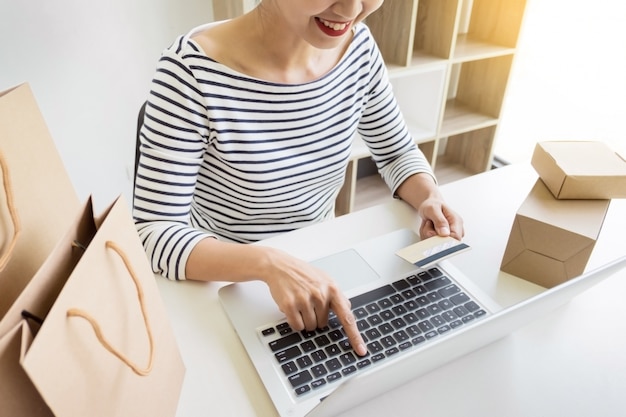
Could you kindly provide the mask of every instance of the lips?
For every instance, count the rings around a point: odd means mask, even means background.
[[[334,22],[319,18],[316,18],[315,20],[319,28],[326,34],[330,36],[340,36],[344,34],[349,30],[351,26],[351,22]]]

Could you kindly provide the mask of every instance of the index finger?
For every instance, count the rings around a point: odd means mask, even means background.
[[[367,349],[364,341],[358,329],[355,317],[351,310],[350,301],[341,294],[334,297],[330,304],[331,308],[335,313],[343,327],[352,347],[359,356],[365,356],[367,353]]]

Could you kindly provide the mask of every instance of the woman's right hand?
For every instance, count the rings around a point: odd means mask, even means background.
[[[367,353],[367,349],[357,327],[355,318],[351,310],[350,302],[344,295],[333,279],[323,271],[306,262],[291,256],[279,250],[271,248],[264,248],[266,256],[262,269],[262,278],[268,286],[272,296],[279,308],[285,315],[289,324],[295,331],[312,330],[325,327],[328,323],[329,311],[333,311],[341,323],[352,347],[358,355],[363,356]]]

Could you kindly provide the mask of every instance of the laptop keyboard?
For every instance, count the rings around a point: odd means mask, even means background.
[[[337,317],[331,313],[328,326],[317,330],[296,332],[284,321],[265,326],[258,330],[272,352],[288,384],[296,396],[301,396],[369,368],[438,336],[449,332],[486,315],[486,311],[461,288],[437,268],[431,268],[350,299],[358,327],[367,345],[368,355],[359,357],[351,347]]]

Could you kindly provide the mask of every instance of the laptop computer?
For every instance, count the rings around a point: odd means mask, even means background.
[[[219,297],[223,307],[245,348],[280,416],[326,417],[336,415],[403,384],[444,364],[497,340],[570,300],[576,295],[626,266],[626,256],[618,260],[507,308],[501,308],[466,276],[446,260],[424,269],[418,268],[396,255],[396,251],[418,241],[418,237],[410,230],[402,229],[360,243],[351,248],[311,262],[333,276],[350,300],[369,351],[367,357],[354,356],[336,319],[331,317],[328,328],[312,332],[293,332],[275,304],[265,284],[258,282],[228,285],[220,289]]]

